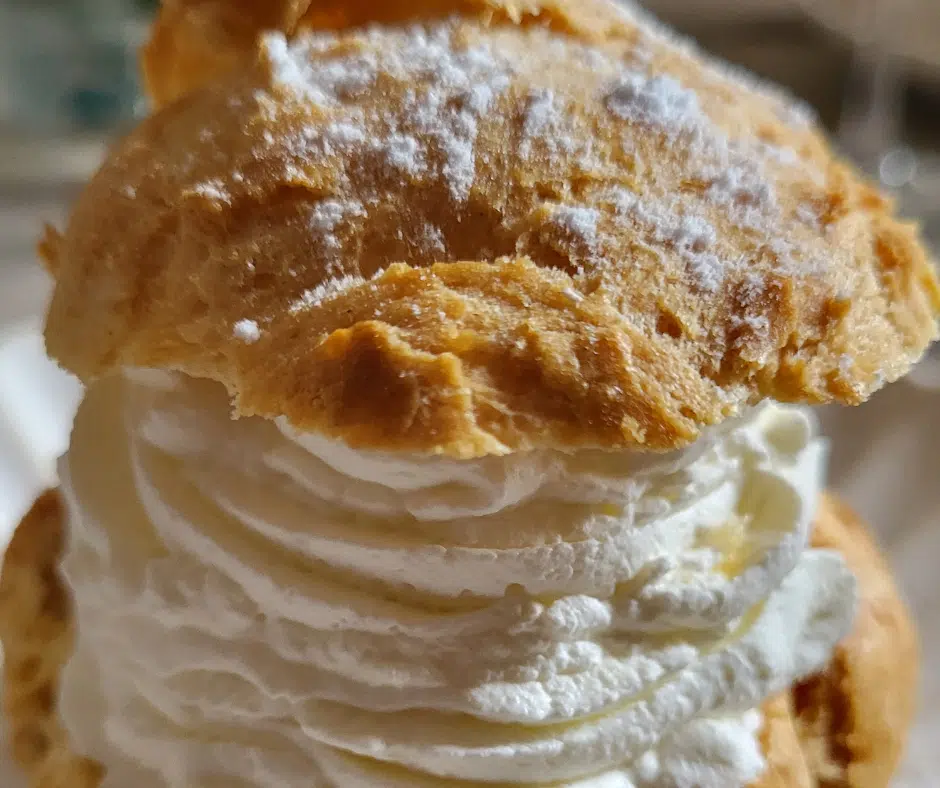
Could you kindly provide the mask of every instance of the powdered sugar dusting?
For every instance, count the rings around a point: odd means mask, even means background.
[[[708,192],[708,197],[717,203],[725,205],[752,206],[764,211],[770,210],[775,207],[775,198],[773,190],[768,181],[753,170],[748,170],[740,166],[731,166],[724,169],[712,179]]]
[[[330,279],[322,283],[315,288],[306,291],[294,302],[289,307],[290,314],[296,314],[318,306],[352,288],[365,283],[364,278],[357,276],[346,276],[341,278]]]
[[[770,323],[768,318],[764,315],[746,314],[733,316],[730,320],[732,325],[745,326],[753,333],[763,336],[767,334],[770,328]]]
[[[597,244],[597,227],[600,216],[599,210],[592,208],[566,205],[556,208],[551,217],[552,223],[587,247],[592,248]]]
[[[769,181],[764,175],[761,159],[782,164],[795,154],[790,151],[758,141],[751,144],[732,139],[703,112],[697,94],[668,75],[647,75],[626,69],[614,80],[605,97],[606,107],[616,116],[635,123],[642,123],[660,130],[670,137],[686,136],[692,139],[697,160],[708,163],[703,178],[710,183],[707,196],[714,202],[727,208],[731,217],[739,226],[754,229],[766,229],[771,219],[776,218],[776,197]]]
[[[704,179],[713,181],[708,197],[728,209],[729,217],[739,226],[769,235],[780,219],[773,188],[763,172],[762,162],[781,167],[799,167],[819,184],[825,177],[792,149],[755,139],[731,139],[720,129],[697,115],[697,103],[677,90],[677,85],[661,84],[655,90],[635,75],[630,75],[626,81],[622,81],[608,97],[608,108],[632,119],[646,120],[674,135],[681,130],[692,130],[697,141],[705,143],[698,152],[713,160],[713,169]],[[625,1],[618,4],[622,15],[640,31],[638,47],[657,45],[696,60],[705,76],[715,85],[730,85],[761,96],[770,104],[777,119],[795,129],[802,129],[814,122],[815,116],[811,108],[773,84],[767,83],[744,69],[716,59],[700,51],[695,42],[676,34],[635,3]],[[648,82],[663,78],[651,77]]]
[[[345,202],[331,199],[322,201],[315,205],[311,215],[310,222],[311,228],[325,235],[331,236],[339,225],[350,217],[361,216],[365,215],[364,207],[360,202],[353,200]],[[335,238],[330,238],[331,245],[337,245]]]
[[[234,337],[246,343],[250,344],[256,342],[260,339],[261,335],[260,327],[256,321],[248,319],[242,319],[235,323],[233,327],[233,333]]]
[[[590,128],[585,127],[576,114],[569,111],[567,97],[547,88],[538,87],[530,89],[524,112],[518,154],[524,160],[539,154],[545,155],[552,161],[564,162],[566,166],[576,165],[587,172],[598,166],[594,155],[593,134]],[[611,68],[610,62],[606,62],[607,68]]]
[[[558,123],[559,115],[555,102],[554,92],[546,88],[536,88],[531,91],[526,109],[523,127],[523,135],[526,140],[541,133],[546,129]]]
[[[446,159],[443,169],[443,175],[448,183],[452,196],[456,202],[464,202],[469,195],[475,175],[474,144],[472,138],[475,132],[462,137],[454,136],[443,139],[441,143]]]
[[[751,72],[703,52],[693,39],[681,35],[664,25],[647,10],[632,0],[620,0],[613,4],[630,24],[635,25],[642,34],[639,46],[643,46],[643,39],[663,45],[674,51],[696,60],[704,72],[718,82],[735,85],[757,94],[774,103],[777,116],[780,120],[795,128],[804,128],[815,122],[816,114],[810,105],[798,99],[778,86],[760,78]]]
[[[679,252],[685,261],[699,288],[711,292],[717,291],[725,280],[731,265],[721,260],[711,249],[717,242],[717,230],[703,217],[688,214],[677,215],[670,209],[651,200],[643,201],[635,194],[625,189],[619,188],[611,191],[607,196],[607,200],[614,208],[619,217],[635,221],[647,227],[653,240],[670,245]]]
[[[374,85],[378,72],[377,58],[371,54],[355,54],[340,59],[310,58],[311,54],[325,52],[336,39],[332,36],[322,34],[304,39],[303,52],[306,57],[298,57],[299,50],[288,42],[282,33],[270,33],[264,37],[263,48],[276,83],[300,96],[306,101],[322,107],[331,107],[355,97]]]
[[[737,162],[725,164],[705,173],[703,177],[710,184],[705,195],[711,201],[726,208],[730,217],[741,227],[759,231],[769,234],[769,230],[778,220],[778,207],[775,192],[770,182],[766,177],[759,163],[740,156]]]
[[[783,147],[760,141],[758,141],[754,146],[756,152],[761,156],[779,165],[790,167],[800,165],[800,160],[798,154],[790,147]]]
[[[650,77],[637,72],[627,72],[622,74],[611,87],[606,97],[606,105],[611,112],[620,118],[653,126],[673,135],[686,131],[700,130],[707,126],[708,120],[701,109],[695,92],[682,86],[677,80],[670,76],[658,75]]]
[[[388,164],[393,168],[412,175],[418,175],[423,171],[425,166],[421,149],[416,138],[410,135],[393,134],[384,142],[384,150]]]
[[[686,215],[679,218],[677,223],[669,228],[668,237],[676,246],[697,253],[704,252],[715,244],[717,240],[717,235],[715,230],[704,218]]]
[[[766,284],[762,277],[753,273],[749,273],[743,278],[738,291],[738,296],[741,312],[730,317],[729,321],[732,326],[745,329],[749,335],[764,338],[768,336],[771,326],[769,318],[762,313],[762,301],[765,296]]]
[[[309,221],[329,281],[305,292],[289,307],[292,314],[318,305],[350,285],[342,275],[357,268],[356,255],[364,251],[385,266],[393,260],[446,261],[458,246],[452,222],[462,222],[479,176],[489,196],[496,178],[508,179],[506,208],[494,212],[500,251],[474,250],[472,259],[491,259],[514,248],[519,255],[545,253],[544,265],[557,266],[573,277],[625,262],[606,256],[624,239],[639,236],[664,265],[683,267],[696,290],[711,294],[738,280],[750,258],[793,271],[797,240],[782,242],[780,207],[770,174],[780,167],[803,166],[795,150],[723,126],[711,92],[707,101],[673,75],[656,73],[658,42],[643,29],[636,46],[624,52],[586,45],[538,28],[512,33],[494,29],[479,38],[457,19],[410,27],[376,27],[341,35],[309,35],[290,42],[270,36],[264,44],[280,107],[288,96],[323,109],[310,124],[292,127],[293,138],[271,142],[289,149],[282,166],[309,179],[309,161],[330,160],[331,194],[313,206]],[[388,258],[359,221],[373,212],[387,221]],[[513,177],[529,168],[539,180],[526,185],[531,202],[516,216]],[[674,184],[672,172],[657,173],[656,145],[664,145],[672,164],[688,173],[687,186]],[[748,251],[733,251],[734,239],[723,241],[730,224],[747,231]],[[401,206],[401,224],[395,225],[395,199],[419,185],[431,187]],[[770,326],[757,310],[748,310],[747,327],[756,333]],[[576,72],[568,79],[569,70],[590,69],[591,92],[580,91]],[[484,150],[477,139],[492,129],[497,133]],[[482,212],[472,222],[489,221]]]
[[[520,147],[520,156],[527,157],[531,154],[533,139],[542,137],[548,133],[554,133],[561,121],[553,91],[543,88],[538,88],[531,91],[525,113],[522,132],[522,141]]]
[[[493,54],[487,46],[463,47],[453,42],[453,26],[445,25],[429,28],[415,26],[399,33],[394,46],[385,46],[367,53],[346,54],[338,48],[334,55],[335,38],[328,35],[311,35],[288,44],[281,35],[268,36],[263,43],[274,81],[309,103],[331,108],[347,109],[345,120],[331,128],[331,132],[321,144],[367,146],[382,154],[391,171],[410,177],[443,178],[455,203],[467,200],[475,178],[475,147],[481,120],[509,85],[510,66]],[[378,93],[389,79],[407,86],[398,107],[368,110],[369,93]],[[384,133],[369,138],[362,130],[366,124],[383,128]],[[373,37],[385,35],[379,28],[364,34]],[[363,106],[349,107],[359,101]]]
[[[209,201],[226,203],[230,203],[231,199],[229,194],[225,187],[224,183],[219,179],[213,179],[194,186],[193,192]]]
[[[344,224],[352,219],[366,216],[367,212],[362,203],[356,200],[350,200],[342,201],[334,199],[326,199],[315,204],[310,216],[309,225],[311,232],[316,236],[325,252],[328,266],[333,266],[341,247],[340,239],[337,233]]]
[[[327,129],[327,139],[342,148],[348,146],[360,145],[366,142],[367,136],[364,130],[361,126],[346,122],[332,123]]]
[[[763,278],[753,273],[749,273],[743,279],[740,288],[739,297],[746,308],[753,309],[759,302],[764,295],[765,291],[765,284]]]
[[[445,238],[440,228],[430,224],[426,224],[423,229],[423,239],[426,251],[442,256],[446,255],[447,249]]]
[[[845,377],[851,377],[851,373],[855,363],[853,358],[847,354],[841,354],[838,364],[840,373]]]
[[[812,206],[804,203],[799,205],[796,210],[796,218],[803,223],[814,228],[819,228],[820,224],[820,217],[817,212]]]

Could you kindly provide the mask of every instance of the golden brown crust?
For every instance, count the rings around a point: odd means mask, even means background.
[[[149,41],[141,53],[146,88],[155,104],[162,105],[235,67],[244,56],[252,50],[259,31],[269,29],[293,32],[299,19],[310,4],[310,0],[164,0]]]
[[[274,30],[293,36],[312,30],[340,30],[372,24],[400,24],[416,20],[432,20],[454,15],[476,19],[485,24],[537,25],[588,39],[603,40],[621,17],[608,4],[591,0],[576,3],[562,0],[164,0],[142,57],[146,88],[155,105],[161,106],[216,79],[253,57],[261,32]]]
[[[882,557],[858,517],[836,500],[827,496],[815,524],[814,545],[840,550],[857,576],[862,599],[854,632],[840,645],[828,670],[793,690],[792,695],[778,697],[765,704],[762,738],[769,770],[752,788],[886,788],[898,763],[911,722],[917,669],[917,649],[913,625]],[[95,788],[101,779],[98,765],[72,755],[54,708],[59,673],[72,645],[69,608],[56,567],[62,544],[63,514],[57,493],[46,493],[20,525],[6,555],[0,578],[0,636],[6,655],[3,680],[4,715],[8,721],[14,758],[29,774],[33,788]]]
[[[873,788],[887,785],[897,766],[915,712],[919,654],[916,631],[896,587],[888,565],[864,523],[843,503],[831,497],[825,504],[817,520],[813,545],[840,551],[859,580],[860,608],[854,632],[839,646],[827,671],[794,689],[796,724],[810,768],[818,775],[820,788]]]
[[[66,734],[55,711],[60,674],[69,657],[73,642],[71,604],[59,574],[58,563],[64,544],[64,515],[61,500],[56,492],[47,492],[39,498],[17,529],[0,565],[0,639],[3,649],[2,713],[5,719],[8,740],[1,745],[29,776],[31,788],[92,788],[99,784],[102,774],[100,766],[70,753]]]
[[[781,695],[765,703],[762,709],[763,723],[761,734],[761,742],[767,763],[765,773],[749,788],[818,788],[815,776],[811,773],[802,749],[802,744],[794,726],[792,699],[789,695]]]
[[[275,37],[225,78],[164,108],[118,145],[79,201],[63,237],[46,236],[45,254],[58,278],[46,329],[48,349],[68,368],[86,380],[124,365],[173,367],[224,382],[241,413],[281,417],[364,448],[421,451],[468,457],[546,446],[677,448],[756,400],[856,403],[905,372],[935,334],[940,288],[914,230],[894,219],[889,205],[830,153],[821,137],[784,102],[736,81],[611,2],[558,2],[550,4],[556,15],[610,17],[600,33],[583,23],[565,31],[467,17],[415,29],[348,30],[288,44]]]

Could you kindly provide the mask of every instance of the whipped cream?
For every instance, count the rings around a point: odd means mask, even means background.
[[[384,788],[503,786],[618,788],[744,786],[762,772],[759,707],[765,699],[823,666],[853,619],[854,581],[838,554],[805,548],[824,467],[825,446],[806,410],[769,404],[711,432],[687,451],[671,454],[541,451],[469,461],[364,452],[263,419],[232,420],[222,387],[163,372],[138,371],[93,385],[85,398],[61,472],[70,512],[71,542],[65,564],[80,620],[75,653],[64,676],[61,706],[77,748],[110,769],[105,786]]]

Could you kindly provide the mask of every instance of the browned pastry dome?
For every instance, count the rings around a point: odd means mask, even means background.
[[[263,31],[279,31],[292,36],[308,30],[338,30],[375,23],[398,24],[415,20],[432,20],[454,15],[476,19],[485,24],[536,25],[588,39],[602,40],[622,26],[622,14],[609,2],[558,0],[164,0],[149,41],[143,52],[143,64],[146,86],[154,103],[162,105],[202,85],[254,57],[259,35]]]
[[[763,707],[764,727],[761,737],[769,769],[753,788],[886,788],[899,759],[912,715],[917,668],[917,646],[912,624],[882,557],[859,519],[835,499],[825,498],[816,520],[813,544],[840,551],[859,580],[861,604],[854,631],[837,650],[828,669],[786,695],[771,700]],[[7,656],[3,677],[4,714],[11,734],[7,746],[30,777],[33,788],[96,788],[103,776],[99,765],[73,755],[56,710],[59,674],[71,651],[73,620],[57,567],[63,536],[63,514],[57,494],[47,492],[21,524],[8,551],[0,575],[0,637]]]
[[[830,153],[824,141],[795,107],[730,75],[614,3],[548,3],[556,15],[606,14],[604,33],[469,18],[301,36],[293,44],[273,33],[259,45],[257,62],[245,62],[221,80],[162,109],[117,146],[82,196],[63,236],[51,233],[43,247],[57,282],[47,325],[48,349],[68,368],[87,380],[124,365],[171,367],[224,382],[240,413],[279,417],[363,447],[475,457],[543,446],[676,448],[756,400],[856,403],[905,372],[935,334],[940,287],[913,228],[894,219],[888,203]]]

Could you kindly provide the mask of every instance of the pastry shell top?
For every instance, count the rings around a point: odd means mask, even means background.
[[[45,332],[50,353],[86,381],[126,365],[169,367],[225,383],[238,413],[277,417],[365,448],[470,457],[536,448],[623,447],[670,450],[693,442],[700,432],[760,400],[857,403],[906,371],[936,334],[940,287],[914,228],[895,219],[890,204],[832,154],[805,111],[783,97],[707,60],[627,6],[602,1],[391,3],[367,17],[364,3],[341,4],[273,3],[258,23],[291,33],[233,34],[235,43],[204,37],[216,55],[184,48],[171,11],[219,4],[170,3],[148,55],[149,85],[164,106],[117,145],[78,201],[64,234],[49,230],[41,249],[57,282]],[[343,30],[293,34],[321,16]],[[354,28],[369,17],[396,23]]]

